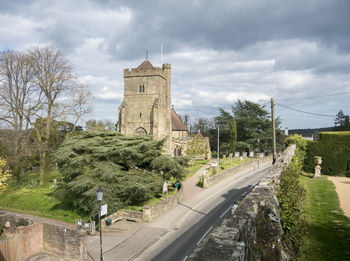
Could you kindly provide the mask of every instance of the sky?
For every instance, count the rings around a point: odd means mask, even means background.
[[[117,111],[123,97],[123,69],[135,68],[145,60],[147,49],[149,61],[155,66],[161,66],[160,50],[163,45],[163,63],[170,63],[172,67],[172,103],[179,115],[189,114],[191,120],[202,117],[209,118],[218,115],[220,106],[229,112],[237,99],[248,100],[264,105],[270,112],[270,99],[274,98],[276,105],[276,115],[282,119],[282,128],[312,128],[333,126],[335,116],[341,109],[346,114],[350,114],[350,0],[296,0],[290,1],[274,0],[256,1],[236,0],[217,1],[207,0],[146,0],[111,1],[105,0],[34,0],[10,1],[0,0],[0,50],[26,50],[32,46],[54,45],[65,54],[72,64],[76,75],[88,85],[94,96],[93,111],[86,120],[91,119],[117,121]],[[318,114],[307,114],[299,111]]]

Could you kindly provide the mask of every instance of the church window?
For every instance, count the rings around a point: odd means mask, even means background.
[[[139,92],[141,93],[145,93],[145,86],[143,85],[139,85]]]
[[[141,118],[142,117],[142,113],[139,113],[139,117]]]

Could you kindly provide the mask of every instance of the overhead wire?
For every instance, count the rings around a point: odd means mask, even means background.
[[[329,117],[333,117],[333,118],[337,116],[335,115],[323,114],[319,113],[309,112],[301,110],[295,109],[285,105],[279,103],[275,103],[275,104],[290,110],[298,112],[307,114],[317,116]]]

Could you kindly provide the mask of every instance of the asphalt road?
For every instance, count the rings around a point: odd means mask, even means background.
[[[185,206],[192,210],[190,214],[184,218],[180,228],[174,231],[162,239],[143,254],[134,260],[170,261],[181,261],[186,260],[196,247],[211,230],[222,222],[224,218],[231,214],[231,210],[234,203],[241,199],[250,192],[255,184],[267,173],[268,168],[259,171],[247,173],[238,177],[233,181],[227,181],[226,186],[220,185],[215,191],[216,195],[207,200],[204,200],[195,207]]]

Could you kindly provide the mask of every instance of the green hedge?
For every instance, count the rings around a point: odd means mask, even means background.
[[[315,167],[314,156],[321,156],[323,161],[321,165],[323,174],[338,176],[344,176],[347,170],[347,165],[350,164],[350,131],[345,132],[324,132],[320,133],[320,141],[309,141],[306,150],[306,156],[303,169],[307,172],[313,173]]]

